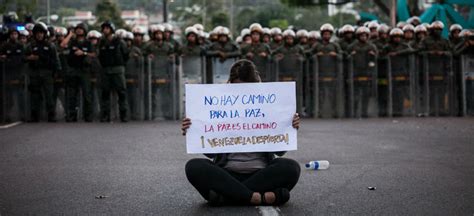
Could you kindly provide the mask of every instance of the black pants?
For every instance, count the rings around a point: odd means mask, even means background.
[[[83,104],[82,104],[84,120],[88,121],[92,121],[93,117],[92,92],[90,75],[83,69],[70,69],[74,71],[74,75],[67,75],[67,108],[68,112],[67,120],[77,121],[78,112],[80,105],[80,101],[81,95],[83,100]]]
[[[286,188],[290,191],[296,184],[299,178],[300,172],[300,167],[298,163],[292,159],[282,158],[278,158],[271,161],[265,168],[250,174],[241,174],[229,171],[216,165],[211,161],[207,159],[192,159],[187,162],[185,170],[188,180],[207,201],[209,198],[209,191],[212,190],[237,204],[250,204],[251,197],[254,192],[267,192],[279,188]]]
[[[127,119],[128,105],[126,82],[123,67],[116,67],[114,68],[108,68],[112,73],[106,72],[102,74],[101,83],[102,88],[101,97],[101,110],[102,114],[101,116],[102,120],[110,120],[110,112],[111,106],[110,102],[111,92],[115,91],[118,96],[118,100],[120,115],[120,119]]]

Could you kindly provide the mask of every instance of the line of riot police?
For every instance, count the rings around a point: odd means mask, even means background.
[[[345,25],[336,30],[331,24],[323,24],[318,31],[269,29],[255,23],[244,29],[234,42],[228,28],[219,26],[206,34],[203,26],[199,24],[185,28],[182,43],[176,40],[173,26],[167,23],[149,26],[148,31],[142,27],[134,27],[131,32],[116,28],[112,22],[104,22],[101,26],[101,32],[88,30],[88,26],[82,23],[72,28],[57,27],[49,28],[42,23],[26,26],[28,30],[20,31],[12,29],[7,32],[8,38],[0,48],[2,71],[2,121],[14,121],[21,120],[35,122],[45,119],[51,122],[62,119],[68,122],[99,120],[103,122],[137,120],[178,119],[184,115],[184,85],[188,83],[226,83],[229,77],[229,69],[236,59],[243,58],[254,61],[263,82],[284,81],[295,81],[297,85],[297,110],[304,116],[325,118],[393,116],[454,116],[474,114],[474,34],[457,24],[451,25],[449,40],[442,38],[441,34],[444,24],[438,21],[428,24],[420,23],[419,18],[413,17],[393,28],[373,21],[360,26]]]

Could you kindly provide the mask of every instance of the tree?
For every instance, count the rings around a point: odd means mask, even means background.
[[[214,14],[213,14],[211,18],[211,25],[214,26],[229,26],[229,18],[228,14],[222,11],[219,12]]]
[[[0,7],[0,14],[5,14],[10,11],[15,11],[19,18],[21,22],[25,16],[30,14],[34,14],[36,12],[37,8],[37,0],[3,0],[5,1],[0,1],[1,2]]]
[[[121,28],[125,27],[125,24],[121,17],[121,12],[116,3],[111,0],[102,0],[96,4],[96,17],[98,18],[97,23],[99,25],[103,22],[108,20],[113,22],[117,28]]]

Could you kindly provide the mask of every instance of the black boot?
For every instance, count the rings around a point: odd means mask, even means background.
[[[28,122],[32,123],[36,123],[39,122],[39,112],[33,111],[32,110],[30,120]]]
[[[55,113],[54,112],[50,112],[49,114],[48,112],[48,122],[53,122],[51,123],[57,122],[55,118]]]
[[[125,111],[121,112],[120,113],[120,118],[121,122],[125,123],[128,122],[127,112]]]

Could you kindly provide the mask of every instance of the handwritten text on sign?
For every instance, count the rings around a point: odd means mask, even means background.
[[[268,152],[297,150],[297,139],[296,130],[292,126],[293,115],[296,111],[295,82],[282,82],[280,83],[252,83],[203,85],[199,84],[186,84],[186,117],[191,119],[192,124],[187,133],[186,140],[188,153],[220,153],[243,152]]]

